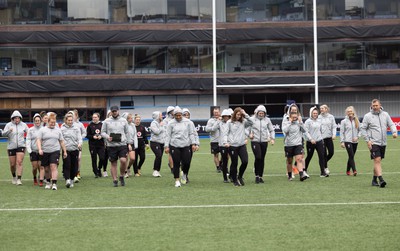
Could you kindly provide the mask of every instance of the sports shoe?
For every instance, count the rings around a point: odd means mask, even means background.
[[[34,186],[37,186],[38,184],[38,183],[37,179],[34,179]]]
[[[304,176],[304,172],[303,174],[300,178],[300,181],[303,181],[307,179],[308,178],[305,174]]]
[[[243,186],[245,185],[243,178],[244,177],[238,177],[238,181],[242,187]]]
[[[104,171],[103,173],[103,177],[108,177],[108,175],[107,171]]]
[[[70,188],[73,188],[74,187],[74,183],[73,180],[70,180]]]
[[[119,177],[119,180],[121,184],[121,186],[125,186],[125,184],[124,177]]]
[[[372,186],[380,186],[376,180],[372,180]],[[385,184],[386,186],[386,183]]]
[[[292,181],[293,179],[293,177],[291,176],[289,177],[288,175],[288,181]]]
[[[40,181],[39,183],[39,187],[43,187],[43,181]]]
[[[223,182],[225,183],[229,183],[231,182],[227,179],[224,179]]]
[[[233,185],[236,187],[238,187],[242,185],[236,180],[237,181],[233,181]]]
[[[331,171],[327,168],[324,169],[326,170],[324,170],[327,176],[328,175],[329,177],[330,172]]]
[[[46,183],[45,188],[46,189],[51,189],[51,183]]]
[[[381,180],[380,183],[379,187],[380,186],[382,188],[383,188],[388,184],[383,180]]]
[[[70,188],[71,184],[71,179],[67,179],[66,182],[66,187],[69,188]]]
[[[118,182],[119,181],[115,180],[113,182],[113,187],[118,187]]]
[[[138,173],[141,177],[141,174],[142,176],[141,169],[138,169]]]
[[[353,176],[357,176],[357,170],[354,170],[353,172]]]
[[[182,173],[181,178],[181,184],[186,184],[187,182],[187,175],[184,173]]]
[[[135,173],[134,177],[135,176],[136,177],[140,177],[141,175],[139,173]]]
[[[156,176],[154,177],[161,177],[161,175],[159,171],[156,171]]]
[[[12,180],[12,184],[15,185],[17,184],[17,177],[13,177]]]
[[[152,174],[153,177],[157,177],[157,171],[155,169]]]
[[[351,175],[351,172],[350,171],[346,171],[346,175],[349,176]]]
[[[127,173],[125,173],[124,178],[129,178],[129,174]]]
[[[179,180],[176,180],[175,183],[175,187],[181,187],[181,184]]]
[[[16,185],[18,186],[22,185],[22,183],[21,179],[17,179]]]
[[[309,174],[305,171],[303,171],[303,175],[307,177],[308,178],[310,178]]]
[[[79,183],[80,179],[76,176],[75,178],[74,176],[74,183]]]
[[[321,179],[322,178],[328,177],[330,176],[325,173],[321,173],[323,174],[320,174]]]
[[[222,171],[221,167],[217,166],[219,167],[216,167],[216,169],[217,173],[221,173]]]
[[[260,183],[260,177],[256,176],[255,179],[255,183],[258,184]]]
[[[260,183],[264,183],[264,181],[262,177],[260,177]]]
[[[53,183],[51,189],[53,190],[57,190],[57,184],[54,183],[54,185]]]

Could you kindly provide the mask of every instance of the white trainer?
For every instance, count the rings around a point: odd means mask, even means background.
[[[130,177],[128,173],[125,173],[124,178],[129,178]]]
[[[155,169],[152,174],[153,177],[157,177],[157,171]]]
[[[108,175],[107,171],[104,171],[103,173],[103,177],[108,177]]]
[[[303,175],[307,177],[308,178],[310,178],[309,174],[305,171],[303,171]]]
[[[181,177],[181,182],[182,184],[186,184],[187,182],[187,176],[184,172],[183,175]]]
[[[46,183],[45,188],[46,189],[51,189],[51,183]]]
[[[17,186],[22,185],[22,183],[21,179],[17,179],[16,184]]]
[[[67,179],[66,182],[66,187],[69,188],[71,187],[71,179]]]
[[[72,179],[70,183],[70,188],[73,188],[74,187],[74,183]]]
[[[161,177],[161,175],[159,171],[156,171],[156,177]]]
[[[52,188],[50,189],[54,190],[57,190],[57,186],[54,182],[54,184],[52,184]]]
[[[74,178],[74,183],[79,183],[79,178],[77,177]]]
[[[175,187],[181,187],[181,185],[180,181],[176,180],[178,181],[175,181]]]
[[[327,168],[325,168],[325,174],[329,175],[330,174],[330,170]]]
[[[13,177],[12,180],[12,184],[15,185],[17,184],[17,177]]]

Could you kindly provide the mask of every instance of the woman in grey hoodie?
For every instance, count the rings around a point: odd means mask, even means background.
[[[40,114],[36,113],[33,117],[33,121],[34,125],[30,128],[29,129],[26,138],[26,148],[27,150],[30,155],[30,159],[32,166],[32,170],[34,181],[34,185],[38,185],[37,176],[38,170],[39,172],[39,186],[41,187],[43,186],[44,174],[44,168],[40,163],[40,159],[37,146],[37,134],[41,127],[42,127]]]
[[[330,172],[328,168],[328,164],[329,160],[333,157],[334,153],[334,146],[333,141],[336,137],[337,129],[337,125],[335,119],[333,115],[329,113],[330,109],[329,108],[326,104],[324,104],[320,106],[320,113],[319,118],[321,122],[322,137],[323,137],[324,142],[325,166],[325,172],[328,176]]]
[[[150,147],[154,154],[155,154],[155,158],[153,166],[153,177],[161,177],[160,171],[162,162],[162,158],[164,149],[165,135],[165,129],[162,118],[162,113],[159,111],[155,111],[152,115],[153,120],[150,125],[151,138],[150,139]]]
[[[357,172],[354,159],[355,154],[357,150],[359,134],[360,134],[360,123],[355,110],[353,106],[350,106],[345,109],[346,117],[341,121],[340,130],[340,137],[341,147],[346,149],[348,156],[346,175],[350,175],[350,168],[353,172],[353,176],[357,176]]]
[[[3,136],[8,137],[8,144],[7,149],[9,158],[10,168],[11,173],[13,178],[11,183],[17,185],[22,185],[21,179],[23,171],[23,161],[25,154],[25,141],[24,136],[28,131],[28,127],[22,120],[22,116],[19,111],[15,110],[11,116],[11,122],[7,123],[3,131]]]
[[[253,122],[248,115],[242,108],[238,107],[234,111],[232,117],[230,121],[228,121],[227,129],[224,133],[223,137],[224,145],[229,148],[229,154],[231,158],[230,175],[232,179],[235,186],[244,186],[243,176],[248,164],[248,155],[246,145],[247,141],[245,132],[245,128],[252,126]],[[242,163],[238,173],[237,169],[239,156]]]
[[[61,130],[64,140],[65,145],[67,152],[67,157],[63,159],[63,174],[66,181],[66,187],[69,188],[74,186],[74,179],[77,174],[78,168],[79,151],[82,149],[82,138],[80,129],[76,125],[73,120],[73,115],[67,114],[64,119],[64,123],[61,128]]]

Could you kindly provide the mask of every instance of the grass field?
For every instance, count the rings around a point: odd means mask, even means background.
[[[0,250],[399,250],[400,216],[400,179],[399,162],[400,142],[389,138],[386,158],[383,162],[384,177],[388,184],[386,188],[371,187],[372,165],[365,143],[360,142],[356,160],[359,176],[345,176],[347,155],[335,139],[336,151],[330,163],[331,177],[320,179],[316,153],[309,169],[312,178],[302,183],[297,177],[292,183],[286,180],[282,138],[274,145],[269,147],[267,155],[265,184],[255,184],[253,173],[253,154],[249,152],[250,161],[245,176],[246,185],[238,188],[222,182],[222,175],[216,173],[209,150],[208,139],[203,139],[201,150],[194,154],[190,176],[191,183],[180,188],[175,188],[173,179],[167,167],[164,155],[161,179],[151,177],[154,155],[149,150],[141,177],[129,178],[125,187],[113,188],[111,177],[96,179],[92,175],[87,145],[83,150],[82,181],[71,189],[65,188],[63,180],[59,181],[59,191],[52,191],[32,186],[29,158],[25,156],[23,186],[12,185],[4,143],[0,143],[1,162],[0,175]]]

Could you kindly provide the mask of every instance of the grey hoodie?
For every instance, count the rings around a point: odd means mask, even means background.
[[[373,145],[385,146],[387,143],[387,129],[389,126],[392,133],[397,133],[396,127],[388,113],[382,110],[375,112],[372,110],[364,116],[362,124],[360,128],[361,134],[367,142],[372,140]]]
[[[353,138],[358,138],[360,133],[360,126],[362,125],[359,125],[359,128],[356,128],[355,121],[354,119],[352,120],[351,121],[347,115],[341,122],[340,129],[340,143],[347,142],[356,143],[354,142],[353,142]]]
[[[229,120],[227,123],[227,129],[228,130],[224,131],[223,138],[223,144],[229,144],[230,146],[237,147],[244,145],[247,137],[246,138],[245,128],[253,125],[253,121],[249,119],[251,118],[246,113],[244,121],[242,122]]]
[[[335,121],[335,119],[333,115],[329,113],[324,113],[326,114],[321,114],[317,117],[320,119],[321,123],[322,137],[323,139],[327,138],[331,138],[334,136],[336,136],[337,129],[337,125]]]
[[[283,125],[282,130],[284,134],[284,145],[287,146],[297,146],[302,145],[302,139],[304,135],[306,139],[306,140],[310,141],[311,140],[311,136],[310,135],[305,128],[303,123],[299,123],[298,121],[289,122],[291,121],[283,123]]]
[[[74,151],[79,150],[78,145],[82,146],[82,139],[81,132],[79,128],[77,128],[75,123],[72,124],[72,126],[69,126],[64,123],[61,127],[61,131],[64,139],[64,143],[67,151]]]
[[[165,142],[164,147],[166,148],[170,146],[179,147],[177,148],[185,147],[189,146],[193,144],[196,144],[196,141],[194,131],[190,120],[185,118],[182,118],[182,120],[178,122],[178,121],[174,119],[169,122],[167,128]]]
[[[22,116],[19,111],[14,111],[11,116],[11,118],[17,117],[21,117],[21,121],[17,124],[13,121],[10,122],[5,125],[2,135],[8,138],[8,144],[7,148],[8,150],[15,149],[26,146],[24,136],[25,138],[25,133],[27,133],[29,128],[28,127],[23,121],[22,123]]]
[[[220,136],[220,131],[218,130],[218,126],[219,120],[213,117],[209,119],[205,128],[205,131],[209,133],[210,135],[210,142],[215,143],[220,141],[221,134]]]
[[[112,117],[108,118],[103,122],[101,131],[101,135],[105,140],[107,147],[113,147],[126,146],[130,139],[128,124],[127,120],[119,116],[116,118]],[[111,133],[120,134],[121,136],[121,140],[120,142],[112,141],[108,141],[108,138],[112,137],[110,135]]]
[[[159,122],[160,117],[160,113],[159,111],[155,111],[152,115],[153,120],[150,125],[151,138],[150,139],[151,142],[155,142],[160,144],[164,144],[165,142],[166,131],[165,127],[160,125],[160,120]]]
[[[272,124],[270,119],[268,117],[260,118],[256,115],[253,116],[249,118],[251,119],[253,123],[250,129],[254,136],[252,140],[254,142],[267,142],[271,140],[275,140],[275,132]]]
[[[35,125],[30,128],[29,128],[26,139],[26,148],[28,152],[29,153],[34,152],[38,152],[37,141],[37,135],[39,131],[42,127],[41,125],[37,127]]]
[[[313,140],[317,142],[323,140],[322,135],[322,133],[321,122],[319,118],[315,119],[310,118],[308,119],[307,119],[304,125],[306,130],[307,130],[310,135],[311,139],[307,140],[309,141]]]
[[[133,149],[132,150],[136,149],[137,147],[138,149],[138,145],[137,132],[136,127],[134,123],[128,123],[129,128],[130,140],[129,139],[128,144],[131,144]]]

